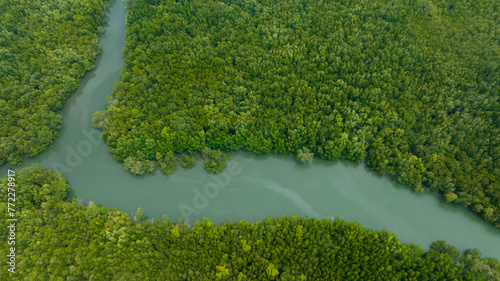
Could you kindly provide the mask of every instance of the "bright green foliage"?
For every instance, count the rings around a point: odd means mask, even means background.
[[[226,162],[226,155],[222,152],[219,150],[213,150],[208,147],[205,147],[202,152],[202,156],[205,160],[204,164],[204,168],[208,171],[206,172],[218,174],[222,172],[227,165]]]
[[[449,192],[445,194],[445,198],[446,202],[450,203],[451,202],[456,201],[454,200],[458,199],[458,196],[454,193],[450,191],[451,192]]]
[[[457,259],[465,266],[458,266],[456,262],[457,257],[451,246],[440,243],[442,251],[431,250],[426,253],[419,246],[401,244],[394,234],[362,228],[358,223],[349,223],[339,220],[321,220],[296,217],[286,217],[250,223],[244,221],[223,223],[218,226],[207,220],[196,222],[193,227],[163,219],[143,223],[144,213],[140,207],[133,218],[115,208],[108,209],[92,202],[85,206],[64,198],[69,188],[62,175],[36,167],[17,172],[16,211],[26,217],[16,222],[16,279],[23,280],[121,280],[241,280],[469,280],[477,281],[498,276],[500,264],[497,259],[482,259],[479,251],[471,249]],[[0,182],[0,220],[7,221],[7,180],[3,178]],[[0,267],[0,280],[11,280],[7,263],[1,262]],[[9,228],[1,227],[0,236],[5,238]],[[5,257],[9,247],[0,247],[0,255]]]
[[[72,1],[50,0],[38,1],[0,0],[0,165],[9,162],[17,164],[25,157],[33,157],[48,148],[52,143],[62,125],[61,116],[55,113],[61,109],[64,101],[77,89],[80,79],[86,72],[94,67],[94,61],[99,51],[98,33],[105,19],[104,0],[86,0]]]
[[[305,164],[313,161],[314,153],[310,152],[310,150],[306,148],[302,148],[304,149],[299,150],[297,154],[297,161],[300,163]]]
[[[141,151],[152,159],[155,152],[165,153],[199,152],[206,147],[224,150],[246,150],[258,153],[294,153],[306,147],[316,156],[326,159],[366,160],[367,164],[379,173],[392,175],[400,182],[419,190],[436,190],[448,195],[448,201],[470,207],[488,221],[500,227],[500,108],[498,15],[494,1],[459,0],[451,2],[442,0],[360,1],[261,0],[136,0],[127,15],[126,68],[113,93],[115,105],[108,107],[103,137],[114,157],[121,162]],[[148,147],[147,139],[155,141]]]

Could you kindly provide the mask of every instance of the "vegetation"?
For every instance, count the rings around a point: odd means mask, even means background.
[[[300,163],[305,164],[313,161],[314,154],[309,151],[309,149],[305,148],[300,150],[299,150],[297,154],[297,161]]]
[[[463,255],[460,252],[455,246],[449,245],[444,241],[436,241],[430,245],[430,249],[450,256],[457,262],[462,265],[468,270],[474,272],[478,272],[482,273],[486,275],[488,280],[500,280],[500,264],[497,259],[488,258],[481,260],[481,252],[477,249],[469,249],[465,251]]]
[[[69,189],[67,181],[59,174],[36,166],[16,172],[16,183],[16,274],[7,272],[9,265],[4,262],[0,264],[0,280],[9,280],[14,276],[20,280],[50,280],[57,278],[64,280],[410,280],[498,280],[500,262],[496,259],[482,259],[478,250],[468,250],[464,256],[442,241],[434,243],[430,251],[425,252],[418,246],[401,244],[394,234],[362,228],[358,224],[337,220],[322,220],[293,217],[266,220],[254,223],[241,222],[224,222],[218,226],[206,220],[190,227],[182,223],[174,223],[166,218],[144,222],[145,212],[140,207],[133,218],[115,208],[109,209],[91,202],[86,206],[66,197]],[[7,221],[7,208],[8,180],[3,178],[0,182],[0,220]],[[0,235],[5,242],[9,229],[4,227],[0,229]],[[8,253],[8,247],[0,247],[0,253],[4,258]]]
[[[114,102],[108,106],[102,125],[102,135],[115,159],[121,162],[142,152],[149,161],[157,154],[201,152],[205,147],[226,151],[246,150],[258,153],[295,153],[305,148],[318,157],[325,159],[365,160],[370,167],[383,174],[388,174],[418,191],[435,190],[445,194],[448,201],[467,206],[496,226],[500,226],[500,128],[499,75],[498,14],[493,1],[446,0],[348,1],[208,0],[131,0],[127,17],[126,68],[113,93]]]
[[[125,169],[129,170],[132,174],[136,175],[153,172],[158,166],[158,165],[155,161],[147,160],[144,155],[145,154],[139,153],[140,154],[136,157],[132,156],[127,157],[127,159],[125,159],[124,164]],[[162,165],[162,170],[167,171],[168,169],[163,167]],[[160,163],[165,165],[164,163],[160,161]]]
[[[194,167],[196,162],[195,163],[195,158],[191,156],[185,154],[181,154],[179,160],[179,164],[184,168],[190,168]]]
[[[203,149],[202,153],[202,157],[205,158],[204,167],[209,173],[213,173],[218,174],[222,172],[225,168],[227,166],[226,161],[226,155],[219,150],[213,150],[207,147]]]
[[[104,5],[106,1],[100,0],[65,1],[56,0],[32,1],[0,0],[0,90],[0,166],[8,162],[17,164],[25,157],[33,157],[48,148],[52,143],[62,125],[61,118],[56,112],[61,109],[64,101],[74,93],[78,86],[80,79],[86,72],[94,67],[94,61],[100,48],[98,38],[100,27],[105,19]]]
[[[157,159],[159,163],[161,172],[165,174],[169,174],[173,172],[175,169],[177,165],[177,159],[170,151],[162,160],[161,158],[161,154],[157,153]]]

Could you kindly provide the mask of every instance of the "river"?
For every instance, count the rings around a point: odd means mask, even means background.
[[[318,218],[339,217],[348,221],[359,221],[364,227],[392,232],[403,242],[420,244],[425,251],[433,241],[444,240],[462,250],[469,248],[478,248],[483,252],[483,256],[500,258],[500,230],[486,223],[474,214],[462,207],[447,204],[435,193],[418,194],[384,176],[372,172],[365,165],[342,161],[333,162],[316,159],[310,165],[297,165],[292,155],[258,155],[242,152],[229,153],[232,157],[229,167],[219,176],[206,174],[201,159],[193,169],[178,168],[176,172],[168,176],[157,173],[140,176],[132,176],[108,154],[105,143],[99,138],[100,132],[91,127],[92,114],[96,111],[103,110],[105,101],[124,66],[122,51],[125,39],[125,14],[124,5],[120,0],[110,0],[109,20],[101,39],[102,51],[96,62],[96,68],[87,74],[76,93],[67,101],[60,113],[63,117],[63,128],[53,147],[33,159],[24,160],[21,166],[6,165],[0,168],[0,175],[7,175],[7,169],[19,170],[23,167],[39,164],[45,167],[61,171],[63,176],[67,178],[72,190],[71,195],[80,198],[86,203],[90,201],[98,202],[109,208],[116,207],[132,215],[138,207],[143,207],[148,218],[161,218],[165,213],[174,221],[183,215],[189,224],[206,216],[216,223],[239,220],[256,221],[271,217],[298,215]]]

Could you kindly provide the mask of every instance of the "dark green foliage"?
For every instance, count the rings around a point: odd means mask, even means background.
[[[461,254],[459,250],[455,247],[451,245],[446,244],[446,241],[441,240],[439,241],[434,242],[430,245],[430,249],[450,256],[456,261],[458,261]]]
[[[202,156],[205,160],[204,164],[204,168],[208,171],[206,172],[218,174],[222,172],[227,165],[226,162],[226,155],[222,152],[219,150],[213,150],[208,147],[205,147],[202,152]]]
[[[86,206],[64,199],[69,187],[62,175],[36,167],[17,172],[17,212],[23,216],[16,224],[16,278],[20,280],[50,280],[56,277],[63,280],[289,280],[486,280],[485,277],[498,276],[499,264],[497,259],[481,259],[481,253],[472,249],[458,259],[466,266],[459,266],[450,255],[432,250],[426,253],[418,246],[401,244],[394,234],[362,228],[358,223],[350,223],[340,220],[320,220],[293,216],[250,223],[244,221],[223,223],[218,226],[207,220],[197,222],[192,227],[172,222],[166,218],[149,222],[142,222],[145,218],[144,212],[140,207],[133,218],[115,208],[109,209],[91,202]],[[0,219],[5,222],[7,213],[7,180],[3,178],[0,182]],[[0,280],[12,280],[4,261],[0,266]],[[7,256],[8,247],[0,247],[0,256]],[[9,228],[3,227],[0,231],[0,236],[6,237]]]
[[[137,0],[127,15],[126,68],[113,93],[116,104],[108,108],[107,124],[102,135],[114,157],[120,162],[142,150],[143,154],[165,153],[199,152],[206,147],[224,150],[247,150],[259,153],[294,153],[306,147],[316,156],[326,159],[366,160],[367,164],[378,172],[392,175],[400,182],[420,191],[431,189],[447,194],[448,201],[467,206],[495,225],[500,226],[500,130],[499,73],[498,18],[493,1],[458,0],[452,3],[439,0],[366,1],[216,0],[163,0],[155,1]]]
[[[196,162],[195,163],[195,158],[186,154],[181,154],[179,157],[179,163],[181,167],[186,168],[190,168],[194,167]]]
[[[0,165],[9,162],[17,164],[25,157],[33,157],[45,150],[51,145],[62,125],[61,116],[55,113],[61,109],[64,101],[77,89],[80,79],[86,72],[94,67],[94,61],[99,51],[98,33],[105,18],[104,5],[106,1],[100,0],[63,1],[56,0],[34,1],[0,0],[0,160]]]
[[[314,154],[308,149],[306,148],[302,148],[304,149],[299,150],[297,154],[297,161],[302,164],[305,164],[313,161]]]

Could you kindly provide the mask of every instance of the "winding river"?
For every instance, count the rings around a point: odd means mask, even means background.
[[[23,167],[39,164],[45,167],[60,171],[67,178],[72,189],[72,194],[87,203],[91,201],[98,202],[109,208],[116,207],[132,215],[138,207],[144,208],[148,218],[160,218],[165,213],[174,221],[182,215],[190,225],[196,220],[207,216],[214,222],[219,223],[225,220],[239,220],[256,221],[271,217],[298,215],[320,218],[339,217],[348,221],[359,221],[364,227],[396,233],[401,242],[420,244],[425,251],[434,240],[445,240],[463,250],[470,248],[478,248],[483,252],[483,256],[500,258],[500,230],[484,222],[471,212],[462,207],[445,204],[436,193],[418,194],[386,177],[372,172],[364,165],[342,161],[334,162],[315,159],[313,163],[305,166],[296,164],[292,156],[268,155],[261,156],[240,152],[230,153],[232,159],[228,168],[218,176],[209,175],[204,171],[202,161],[198,161],[195,167],[187,170],[178,167],[177,171],[168,176],[158,173],[140,176],[132,176],[107,153],[106,145],[99,137],[100,132],[92,128],[91,119],[93,112],[104,109],[105,97],[111,93],[113,86],[124,66],[122,51],[125,39],[125,15],[124,4],[118,0],[110,1],[109,20],[101,37],[102,51],[97,61],[95,69],[87,74],[76,93],[66,102],[61,112],[63,119],[63,128],[53,147],[33,159],[25,160],[21,166],[6,165],[0,168],[0,175],[7,175],[7,169],[19,170]]]

